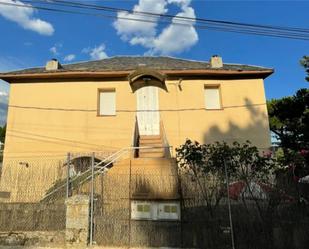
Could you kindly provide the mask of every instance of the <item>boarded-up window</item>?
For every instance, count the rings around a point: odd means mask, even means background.
[[[103,115],[107,116],[116,115],[116,95],[115,90],[101,90],[99,93],[99,115]]]
[[[207,87],[206,85],[204,91],[205,104],[205,108],[208,109],[221,109],[220,91],[219,87],[215,86]]]

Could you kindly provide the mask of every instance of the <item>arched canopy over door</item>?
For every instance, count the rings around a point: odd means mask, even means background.
[[[166,76],[157,71],[146,67],[140,67],[135,71],[133,72],[128,76],[129,82],[133,92],[143,87],[150,86],[158,87],[166,91],[167,91],[165,80]]]

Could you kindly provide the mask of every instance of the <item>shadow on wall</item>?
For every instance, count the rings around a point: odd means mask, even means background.
[[[224,108],[228,111],[229,107],[235,109],[233,118],[234,120],[229,119],[227,124],[214,125],[210,127],[208,131],[204,134],[203,141],[205,143],[212,143],[218,141],[224,141],[228,143],[231,143],[235,141],[242,142],[249,140],[252,144],[260,149],[268,149],[270,146],[270,136],[268,119],[266,107],[264,103],[257,104],[253,104],[251,100],[245,97],[243,106],[228,107]],[[247,123],[242,128],[238,123],[246,123],[242,119],[247,119]],[[220,127],[227,126],[224,130]],[[237,119],[237,122],[233,121]]]
[[[99,246],[131,246],[136,247],[143,246],[158,247],[163,246],[179,247],[181,244],[181,225],[179,221],[157,220],[137,220],[131,219],[131,200],[152,201],[164,200],[166,194],[170,197],[171,193],[176,197],[178,197],[177,183],[178,179],[178,175],[160,175],[155,172],[145,172],[145,174],[132,175],[128,174],[108,174],[99,177],[102,178],[102,188],[104,192],[102,195],[98,187],[98,195],[96,203],[95,213],[94,217],[95,223],[94,239]]]

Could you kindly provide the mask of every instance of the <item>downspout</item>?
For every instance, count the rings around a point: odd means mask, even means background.
[[[182,90],[182,85],[181,87],[182,79],[183,78],[180,78],[176,86],[176,103],[177,113],[178,129],[178,144],[181,144],[182,141],[180,141],[181,137],[180,139],[180,110],[179,103],[178,88],[181,92]]]

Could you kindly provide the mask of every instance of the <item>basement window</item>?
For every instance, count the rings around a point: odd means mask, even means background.
[[[116,94],[115,89],[99,89],[99,94],[98,99],[99,97],[98,104],[98,115],[103,116],[115,116],[116,114]]]
[[[180,220],[180,203],[176,201],[170,202],[165,202],[151,201],[147,202],[143,201],[132,201],[131,204],[131,219],[136,220]]]
[[[205,86],[204,91],[205,105],[205,109],[209,110],[213,110],[222,109],[221,100],[220,87],[218,86]]]

